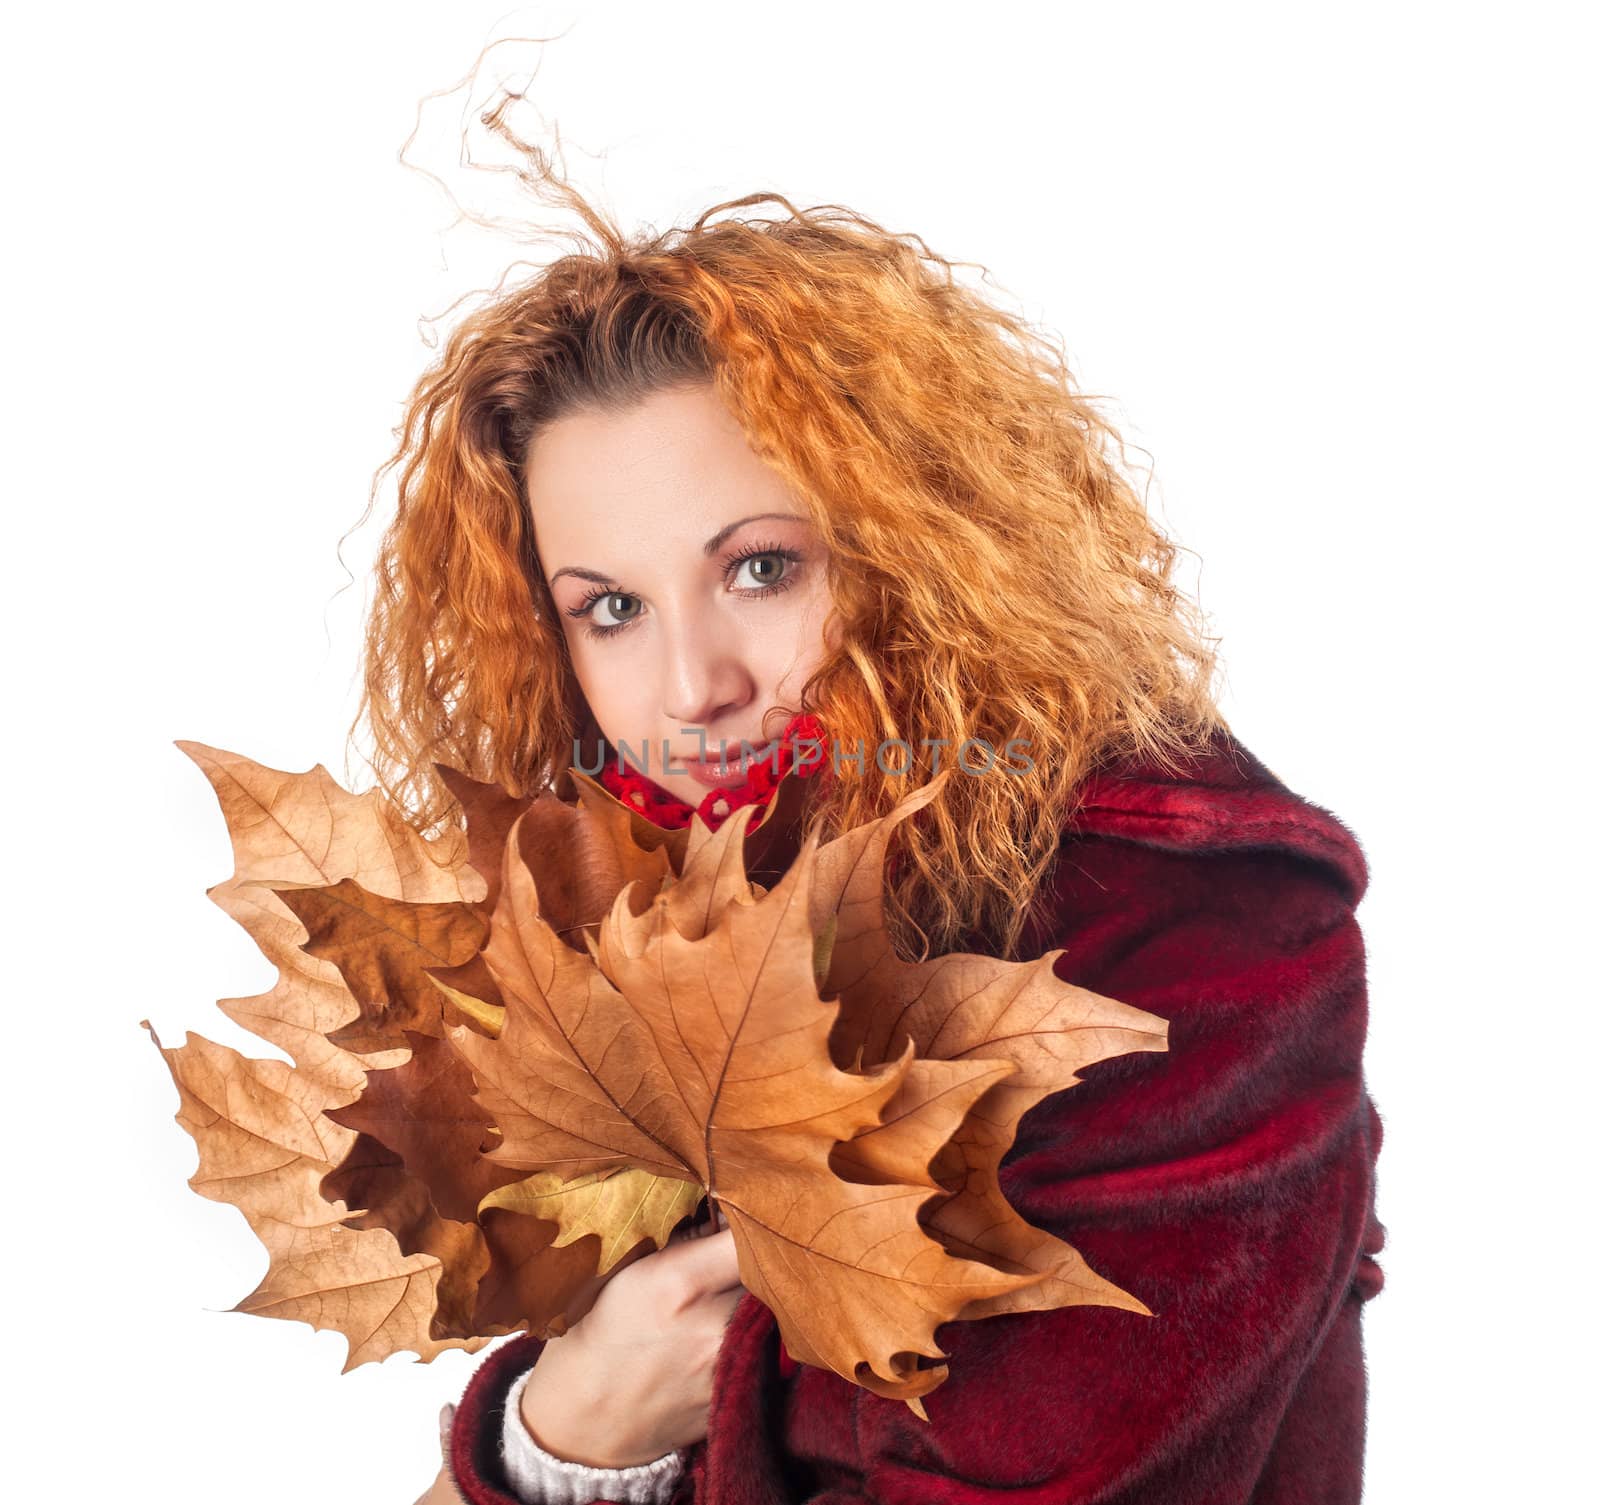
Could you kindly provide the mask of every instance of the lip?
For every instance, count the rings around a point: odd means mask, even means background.
[[[706,759],[673,760],[668,766],[675,771],[684,773],[703,786],[711,788],[743,783],[748,779],[749,773],[758,763],[769,762],[779,739],[772,739],[766,743],[750,749],[746,758],[744,771],[740,770],[739,761],[741,747],[729,746],[727,755],[730,761],[726,766],[720,762],[716,754]]]

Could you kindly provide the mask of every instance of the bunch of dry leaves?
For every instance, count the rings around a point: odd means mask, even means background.
[[[717,828],[660,829],[575,770],[537,798],[519,798],[439,767],[465,812],[465,831],[425,839],[379,791],[350,795],[320,767],[294,775],[188,741],[181,744],[216,790],[233,842],[235,873],[209,893],[279,969],[270,992],[219,1006],[292,1060],[252,1059],[197,1035],[162,1051],[180,1094],[178,1120],[199,1146],[194,1190],[240,1209],[271,1255],[266,1277],[234,1310],[302,1320],[347,1336],[347,1369],[407,1349],[424,1359],[525,1328],[548,1338],[579,1320],[616,1270],[660,1247],[706,1197],[734,1235],[742,1283],[774,1312],[788,1353],[925,1413],[920,1400],[948,1376],[934,1330],[948,1322],[1085,1303],[1149,1311],[1006,1203],[997,1174],[1023,1114],[1097,1059],[1167,1047],[1164,1019],[1059,980],[1053,951],[1023,964],[963,952],[907,964],[889,941],[883,901],[883,862],[893,827],[934,798],[947,774],[837,841],[795,840],[800,783],[786,776],[766,807],[745,806]]]

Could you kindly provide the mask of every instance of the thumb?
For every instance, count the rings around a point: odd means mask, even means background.
[[[439,1416],[440,1445],[442,1458],[448,1459],[451,1430],[456,1412],[456,1405],[452,1403],[446,1403],[441,1409]]]

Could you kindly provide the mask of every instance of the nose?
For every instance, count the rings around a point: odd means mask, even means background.
[[[684,727],[701,726],[711,738],[715,727],[753,700],[757,684],[742,656],[738,639],[718,630],[715,620],[706,622],[679,621],[660,635],[664,653],[661,706],[666,717]]]

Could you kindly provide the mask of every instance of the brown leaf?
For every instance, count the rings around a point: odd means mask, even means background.
[[[440,994],[423,972],[425,968],[459,968],[468,965],[480,950],[487,928],[475,907],[464,903],[429,904],[400,902],[371,893],[351,878],[323,888],[277,888],[278,897],[305,926],[308,937],[302,948],[310,955],[334,963],[359,1007],[359,1017],[329,1033],[331,1042],[357,1052],[392,1049],[404,1044],[403,1030],[439,1036],[443,1031]]]
[[[414,1052],[403,1064],[370,1073],[363,1099],[332,1116],[365,1136],[324,1188],[330,1195],[363,1196],[372,1206],[359,1226],[389,1226],[403,1250],[439,1253],[445,1262],[437,1337],[457,1332],[458,1307],[450,1298],[469,1278],[480,1287],[472,1331],[491,1331],[519,1321],[547,1336],[564,1330],[579,1292],[633,1249],[613,1247],[617,1234],[577,1248],[559,1225],[536,1220],[534,1204],[478,1208],[481,1199],[521,1176],[482,1158],[477,1150],[489,1123],[471,1100],[472,1078],[458,1058],[410,1032],[439,1035],[446,1021],[465,1017],[498,1033],[498,988],[477,953],[486,928],[474,905],[409,905],[376,897],[349,880],[326,888],[282,890],[279,897],[307,924],[306,952],[336,962],[363,1014],[332,1037],[352,1049],[411,1043]],[[512,825],[549,880],[541,896],[545,912],[575,945],[577,928],[598,921],[623,883],[637,877],[656,887],[671,875],[667,849],[637,844],[630,815],[613,801],[568,807],[549,795],[518,801],[452,772],[449,781],[467,811],[469,850],[477,861],[502,860]],[[481,1223],[490,1259],[484,1270],[462,1236],[462,1224]],[[653,1228],[652,1197],[617,1227]],[[373,1161],[379,1149],[389,1152],[380,1180]],[[445,977],[473,989],[470,997],[443,983]],[[615,1187],[606,1206],[618,1206]],[[488,891],[499,893],[497,872]],[[660,1232],[663,1244],[675,1218]]]
[[[324,1181],[323,1194],[370,1210],[356,1226],[387,1227],[404,1252],[435,1252],[444,1263],[436,1337],[505,1332],[523,1325],[546,1337],[565,1331],[577,1296],[597,1274],[598,1244],[569,1247],[558,1224],[538,1217],[536,1208],[480,1210],[479,1202],[523,1178],[480,1153],[496,1136],[488,1116],[472,1099],[473,1078],[458,1054],[442,1040],[411,1034],[411,1056],[397,1067],[369,1072],[366,1089],[354,1103],[327,1112],[332,1121],[360,1132],[356,1145]]]
[[[479,1323],[477,1309],[481,1284],[492,1262],[482,1231],[474,1221],[458,1221],[439,1215],[423,1182],[409,1173],[402,1159],[373,1137],[362,1132],[337,1167],[322,1178],[319,1189],[325,1201],[346,1203],[356,1211],[342,1220],[347,1229],[384,1229],[393,1236],[402,1254],[427,1254],[437,1259],[441,1266],[429,1332],[436,1339],[494,1335],[495,1327]]]
[[[480,1198],[512,1178],[481,1159],[480,1150],[493,1127],[491,1118],[472,1100],[473,1079],[457,1052],[441,1040],[413,1034],[406,1041],[412,1047],[409,1057],[396,1067],[369,1073],[364,1091],[354,1102],[328,1111],[333,1121],[384,1144],[428,1190],[432,1202],[443,1216],[464,1222],[474,1222]]]
[[[662,830],[613,798],[603,786],[569,768],[557,790],[568,790],[568,798],[551,791],[530,799],[516,799],[495,786],[480,783],[443,764],[434,765],[464,809],[470,863],[485,881],[484,913],[491,912],[497,902],[506,841],[513,826],[519,823],[524,843],[539,855],[547,922],[577,950],[582,944],[570,933],[584,925],[597,924],[618,892],[636,878],[664,878],[678,866],[688,832]]]
[[[216,793],[232,840],[235,869],[231,878],[207,891],[215,903],[245,928],[280,975],[273,989],[256,997],[219,1001],[227,1016],[284,1050],[302,1070],[342,1088],[359,1087],[366,1059],[333,1043],[329,1037],[360,1016],[360,1008],[335,967],[300,950],[305,929],[267,884],[331,885],[350,877],[375,895],[421,903],[471,902],[481,897],[484,882],[465,865],[463,844],[446,842],[438,853],[375,791],[355,797],[340,788],[319,764],[301,775],[271,769],[238,755],[194,742],[176,744],[200,767]]]
[[[1036,1272],[1036,1282],[970,1302],[960,1319],[1086,1303],[1150,1314],[1138,1299],[1095,1273],[1071,1245],[1024,1220],[999,1188],[1000,1168],[1023,1114],[1046,1097],[1077,1084],[1083,1066],[1129,1052],[1167,1050],[1165,1019],[1061,981],[1054,971],[1060,949],[1028,962],[1006,962],[970,953],[955,953],[911,965],[896,954],[884,922],[882,873],[885,853],[894,826],[933,799],[946,774],[902,802],[883,820],[866,824],[823,849],[810,899],[812,925],[820,931],[831,918],[836,924],[824,989],[837,991],[841,1013],[830,1046],[834,1059],[860,1060],[866,1068],[897,1057],[912,1040],[920,1054],[943,1061],[1004,1060],[1015,1069],[983,1094],[933,1163],[936,1176],[953,1195],[928,1207],[923,1223],[954,1255]],[[839,1148],[835,1160],[845,1175],[881,1175],[904,1161],[896,1124],[888,1123]]]
[[[836,1069],[826,1050],[838,1007],[818,997],[807,890],[817,848],[810,842],[775,891],[758,895],[745,877],[740,854],[750,809],[726,820],[714,836],[695,830],[681,877],[638,912],[625,891],[600,926],[598,971],[566,949],[541,920],[537,882],[512,843],[484,956],[507,1007],[504,1032],[494,1041],[457,1026],[449,1034],[480,1083],[478,1098],[504,1132],[489,1158],[505,1165],[556,1171],[564,1181],[622,1166],[702,1186],[716,1198],[736,1236],[742,1280],[777,1313],[791,1354],[889,1394],[920,1396],[944,1376],[914,1367],[914,1354],[943,1358],[933,1330],[974,1299],[1001,1294],[1040,1278],[952,1257],[918,1225],[917,1208],[938,1192],[927,1167],[973,1101],[1013,1067],[999,1062],[943,1063],[939,1090],[922,1093],[902,1114],[900,1133],[921,1161],[918,1179],[873,1185],[842,1180],[827,1165],[831,1146],[879,1123],[884,1106],[913,1071],[915,1049],[863,1076]]]
[[[355,797],[338,786],[319,763],[306,773],[293,774],[267,768],[246,758],[190,741],[176,744],[197,763],[215,789],[234,845],[236,881],[316,887],[353,877],[372,893],[419,903],[481,900],[484,883],[466,864],[465,844],[456,836],[441,837],[436,851],[376,789]]]
[[[346,1152],[354,1133],[330,1122],[324,1111],[343,1099],[324,1082],[281,1061],[252,1059],[190,1032],[183,1047],[164,1047],[147,1021],[141,1021],[166,1061],[181,1099],[177,1119],[196,1141],[200,1162],[189,1183],[199,1194],[237,1206],[270,1253],[267,1276],[233,1309],[290,1318],[345,1334],[349,1348],[344,1370],[407,1348],[426,1360],[448,1347],[482,1348],[486,1337],[441,1343],[430,1335],[442,1262],[424,1252],[403,1256],[392,1233],[382,1229],[356,1230],[343,1225],[350,1211],[342,1202],[329,1203],[320,1195],[320,1180]]]
[[[306,931],[271,889],[231,879],[208,890],[210,899],[249,933],[264,956],[277,968],[278,978],[271,990],[254,997],[218,1000],[222,1012],[237,1023],[280,1048],[305,1072],[337,1087],[358,1092],[367,1066],[383,1063],[385,1055],[361,1055],[332,1044],[330,1036],[361,1013],[336,967],[308,955],[300,948]]]
[[[434,849],[377,793],[354,797],[338,787],[320,765],[303,774],[285,773],[197,742],[177,744],[201,768],[217,795],[232,839],[236,871],[209,891],[211,899],[246,929],[279,972],[274,988],[253,998],[221,1000],[226,1015],[287,1052],[295,1064],[251,1060],[201,1038],[163,1054],[181,1093],[180,1123],[195,1137],[201,1156],[202,1194],[238,1205],[272,1257],[266,1279],[241,1308],[323,1322],[347,1333],[352,1365],[408,1346],[427,1359],[444,1347],[481,1347],[484,1337],[472,1332],[464,1342],[441,1343],[435,1328],[437,1293],[445,1265],[421,1250],[451,1250],[467,1264],[444,1279],[447,1292],[482,1261],[471,1245],[482,1233],[431,1229],[404,1255],[392,1230],[344,1226],[351,1208],[321,1196],[322,1179],[350,1154],[357,1135],[327,1115],[358,1097],[371,1070],[405,1059],[404,1052],[356,1053],[332,1041],[362,1013],[335,965],[302,951],[305,928],[267,883],[333,884],[352,878],[383,897],[420,903],[461,903],[481,897],[483,882],[464,865],[465,845],[446,841]],[[372,1324],[364,1300],[328,1295],[325,1306],[316,1306],[318,1285],[333,1293],[346,1274],[392,1299],[396,1317],[385,1326]],[[287,1132],[295,1137],[296,1156],[241,1173],[230,1170],[210,1179],[209,1167],[237,1163],[251,1147],[278,1145]]]
[[[497,899],[499,870],[506,836],[515,820],[531,803],[531,799],[511,795],[499,786],[480,782],[446,764],[436,762],[433,766],[438,776],[462,807],[468,851],[467,862],[485,883],[485,892],[481,902],[490,913]]]
[[[206,1166],[233,1164],[245,1142],[275,1147],[259,1170],[226,1174],[209,1194],[238,1203],[274,1255],[266,1281],[240,1308],[325,1319],[351,1336],[351,1364],[409,1344],[425,1355],[524,1326],[552,1337],[583,1315],[608,1277],[657,1246],[706,1192],[734,1229],[743,1281],[776,1312],[790,1353],[912,1407],[947,1376],[934,1336],[942,1322],[1085,1302],[1148,1310],[1007,1204],[998,1174],[1022,1116],[1096,1059],[1166,1046],[1165,1021],[1059,980],[1055,953],[1021,964],[962,953],[912,965],[896,956],[883,918],[883,858],[894,826],[936,797],[941,778],[880,819],[825,845],[800,840],[806,785],[792,775],[781,781],[766,813],[743,808],[719,827],[662,831],[573,769],[548,793],[522,800],[439,767],[466,814],[466,835],[425,841],[382,798],[339,791],[321,768],[290,776],[196,744],[182,744],[216,786],[235,843],[236,875],[212,892],[280,968],[277,987],[232,1009],[297,1063],[250,1062],[203,1041],[166,1054]],[[392,1299],[393,1317],[374,1329],[362,1290]],[[295,1212],[279,1225],[263,1208],[287,1198]]]
[[[508,844],[500,894],[483,957],[506,1006],[505,1026],[496,1039],[487,1040],[465,1025],[446,1031],[478,1082],[477,1100],[502,1132],[490,1159],[524,1173],[552,1168],[569,1180],[588,1173],[633,1167],[671,1178],[685,1179],[681,1163],[665,1155],[649,1132],[634,1123],[600,1066],[621,1036],[631,1038],[640,1076],[628,1093],[655,1097],[660,1112],[674,1112],[670,1081],[639,1044],[645,1032],[641,1020],[589,959],[571,950],[541,917],[540,896],[532,873],[514,841]],[[693,1123],[683,1114],[675,1125],[683,1135],[693,1135]]]

